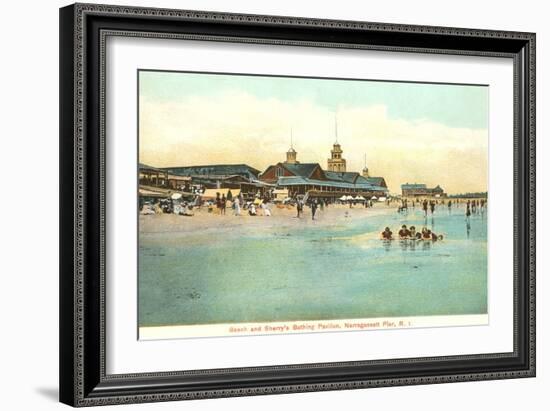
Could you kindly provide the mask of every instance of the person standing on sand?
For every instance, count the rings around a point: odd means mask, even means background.
[[[312,219],[313,220],[315,219],[315,215],[317,208],[317,201],[315,200],[314,199],[311,203]]]
[[[263,211],[263,215],[266,216],[271,216],[271,213],[267,205],[267,201],[265,200],[263,200],[261,204],[261,207]]]
[[[202,204],[202,200],[200,195],[197,195],[196,199],[195,197],[195,207],[197,207],[200,211]]]
[[[425,216],[427,216],[428,204],[427,200],[425,199],[422,204],[423,210],[425,214]]]
[[[303,205],[302,200],[298,199],[296,203],[297,211],[297,218],[300,218],[303,210]]]
[[[452,202],[450,199],[448,202],[448,211],[450,215],[451,213]]]
[[[220,211],[222,215],[225,215],[226,213],[226,204],[227,200],[224,193],[223,195],[222,193],[221,202],[221,206]]]
[[[434,213],[435,207],[435,203],[436,202],[432,201],[430,203],[430,209],[432,216]]]
[[[220,194],[221,193],[217,192],[215,201],[216,205],[217,213],[221,214],[221,201]]]
[[[233,204],[234,208],[234,215],[236,216],[240,216],[240,202],[239,197],[235,197]]]

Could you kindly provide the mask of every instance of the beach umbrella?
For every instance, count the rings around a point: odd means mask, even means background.
[[[182,196],[182,194],[180,193],[174,193],[171,195],[171,199],[176,200],[180,199]]]
[[[347,199],[348,198],[344,195],[338,199],[341,201],[346,201]]]
[[[355,198],[357,201],[364,201],[365,199],[363,196],[359,195]]]

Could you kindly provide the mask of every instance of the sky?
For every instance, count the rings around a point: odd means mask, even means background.
[[[139,71],[139,134],[140,162],[158,167],[215,164],[247,164],[262,171],[272,164],[283,161],[292,141],[300,162],[318,162],[325,169],[336,134],[347,161],[347,171],[361,171],[366,161],[371,175],[385,177],[391,192],[398,193],[402,183],[425,183],[429,186],[441,185],[449,194],[487,190],[488,144],[488,87],[480,85],[457,85],[376,81],[171,72]]]

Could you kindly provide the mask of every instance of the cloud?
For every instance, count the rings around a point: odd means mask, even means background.
[[[294,144],[300,162],[319,162],[324,168],[335,138],[335,116],[333,111],[310,100],[283,101],[275,98],[260,98],[244,92],[234,90],[208,96],[187,96],[178,101],[162,102],[140,97],[140,161],[155,166],[166,166],[226,163],[246,163],[261,170],[283,159],[290,144],[290,131],[292,127]],[[371,175],[385,176],[392,192],[400,192],[400,184],[407,182],[424,182],[430,185],[439,184],[449,192],[480,191],[487,189],[487,155],[488,133],[486,129],[453,128],[427,119],[406,120],[391,117],[385,105],[373,105],[361,107],[340,106],[337,111],[338,135],[350,171],[359,171],[363,168],[365,152]]]

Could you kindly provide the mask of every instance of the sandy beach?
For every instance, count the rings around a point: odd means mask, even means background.
[[[194,232],[204,230],[211,230],[227,232],[233,229],[246,227],[255,229],[284,228],[328,227],[361,219],[367,219],[371,217],[397,213],[396,206],[379,203],[370,208],[357,205],[351,208],[347,205],[330,205],[322,210],[318,207],[314,221],[311,217],[311,211],[310,207],[305,207],[301,218],[296,217],[296,208],[288,206],[280,208],[270,203],[271,216],[264,216],[258,207],[258,216],[249,216],[247,210],[241,210],[241,216],[235,216],[233,210],[228,208],[225,215],[220,215],[218,210],[214,208],[210,213],[206,207],[193,209],[193,217],[170,214],[140,215],[139,220],[140,234],[170,232],[179,233]]]

